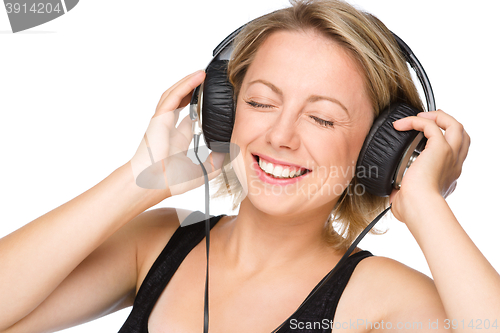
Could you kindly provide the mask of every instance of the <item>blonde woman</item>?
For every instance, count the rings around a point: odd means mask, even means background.
[[[356,233],[388,204],[387,199],[346,192],[356,180],[349,171],[354,167],[365,138],[379,112],[390,104],[402,100],[418,109],[423,109],[399,48],[381,22],[341,1],[294,2],[292,6],[254,21],[238,37],[228,76],[235,90],[236,110],[231,142],[240,149],[228,171],[230,190],[240,208],[238,215],[212,217],[210,264],[210,332],[327,332],[344,330],[351,332],[388,331],[474,331],[469,321],[494,324],[500,311],[500,277],[467,236],[444,200],[454,188],[471,140],[461,124],[441,109],[394,122],[395,129],[423,131],[428,140],[426,148],[406,173],[400,190],[391,193],[392,213],[409,228],[424,253],[434,280],[393,260],[357,248],[345,267],[326,284],[296,317],[293,313],[342,257]],[[179,108],[188,104],[192,90],[204,81],[205,73],[200,71],[187,76],[164,93],[136,154],[95,187],[1,239],[0,296],[13,302],[0,304],[0,332],[50,332],[133,305],[132,313],[119,332],[200,332],[203,328],[203,298],[206,257],[202,223],[180,228],[176,209],[145,210],[164,200],[202,185],[197,168],[186,159],[165,159],[164,170],[176,170],[162,179],[166,188],[153,190],[137,186],[137,177],[154,162],[187,150],[192,135],[189,117],[175,127]],[[262,161],[293,170],[295,176],[285,181],[262,170]],[[219,169],[224,156],[213,153],[205,162],[211,179],[217,177],[227,190]],[[344,235],[338,234],[332,226],[332,215],[347,229]],[[344,170],[333,176],[318,171],[334,169]],[[311,191],[297,191],[297,184]],[[460,323],[451,328],[451,318]],[[181,183],[177,179],[196,179]]]

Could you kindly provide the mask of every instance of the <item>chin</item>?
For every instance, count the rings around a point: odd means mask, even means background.
[[[250,194],[244,199],[248,201],[247,203],[254,207],[257,210],[263,213],[274,216],[280,216],[297,214],[303,211],[303,207],[300,207],[298,201],[296,202],[287,198],[283,197],[259,195],[252,195]]]

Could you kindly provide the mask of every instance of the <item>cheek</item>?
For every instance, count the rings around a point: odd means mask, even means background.
[[[243,108],[237,108],[236,112],[231,141],[239,145],[243,150],[247,144],[263,135],[265,131],[266,127],[266,123],[262,121],[262,115],[258,112],[252,112]]]
[[[231,150],[230,152],[231,162],[232,167],[235,173],[238,180],[242,187],[244,195],[245,197],[248,193],[248,185],[246,168],[246,164],[241,151],[240,150],[238,154],[235,154],[235,152]]]
[[[231,163],[234,171],[242,187],[245,197],[248,193],[248,182],[247,175],[249,170],[246,170],[249,162],[244,159],[249,157],[247,153],[248,144],[255,140],[256,134],[258,131],[255,127],[257,126],[247,112],[247,113],[237,108],[235,118],[233,129],[230,142],[234,144],[230,147],[239,147],[238,151],[232,149],[230,152]]]
[[[231,142],[235,142],[238,141],[243,134],[242,131],[245,128],[241,125],[244,123],[244,119],[242,119],[242,112],[237,110],[236,111],[234,121],[233,129],[231,138]]]
[[[346,186],[355,175],[357,160],[369,127],[359,131],[359,125],[358,130],[350,129],[343,133],[340,128],[332,136],[322,139],[309,142],[309,151],[316,151],[316,160],[321,169],[321,173],[317,174],[329,178],[325,181],[329,182],[341,184]]]
[[[327,159],[323,165],[329,165],[328,176],[329,174],[329,181],[337,183],[341,183],[347,185],[352,177],[355,169],[357,155],[353,148],[353,143],[348,136],[337,135],[333,142],[328,142],[321,147],[322,156],[327,156]]]

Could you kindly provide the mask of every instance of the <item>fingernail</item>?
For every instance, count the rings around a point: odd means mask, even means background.
[[[395,127],[395,123],[403,119],[404,118],[400,119],[399,119],[393,122],[392,121],[393,127],[394,129]]]

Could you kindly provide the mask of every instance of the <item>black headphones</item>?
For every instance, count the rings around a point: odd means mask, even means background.
[[[413,116],[421,111],[409,105],[401,103],[394,103],[380,113],[374,122],[361,150],[357,162],[356,177],[369,193],[379,196],[389,196],[393,188],[399,189],[404,174],[410,165],[425,147],[426,139],[422,133],[414,130],[408,131],[397,131],[392,124],[396,120],[409,116]],[[229,153],[229,144],[234,124],[235,110],[233,98],[233,88],[227,77],[227,66],[233,50],[233,42],[238,33],[246,26],[244,25],[225,38],[213,51],[213,58],[206,69],[206,78],[203,84],[197,87],[193,93],[190,114],[192,121],[201,118],[203,133],[206,145],[213,151]],[[430,82],[422,66],[407,44],[397,36],[393,34],[406,60],[416,73],[425,93],[428,111],[435,110],[435,100]]]

